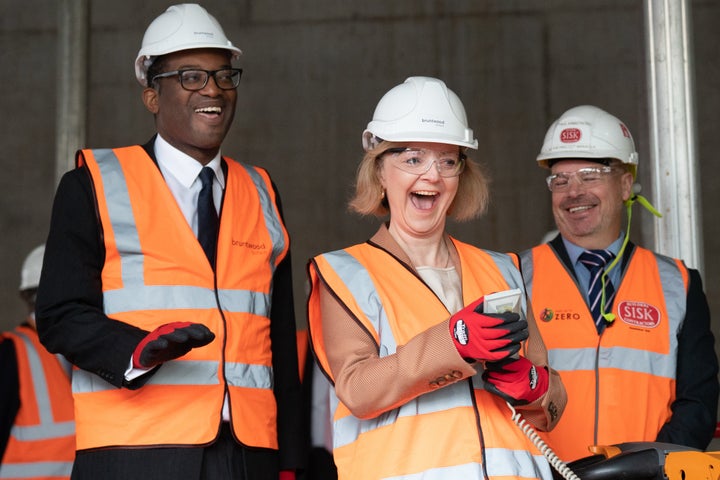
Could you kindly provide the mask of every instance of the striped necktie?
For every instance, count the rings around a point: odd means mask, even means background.
[[[613,253],[607,250],[587,250],[580,255],[579,260],[590,271],[590,280],[588,288],[588,304],[592,313],[598,333],[602,332],[608,322],[604,321],[603,313],[611,311],[612,302],[615,294],[613,286],[610,280],[607,276],[603,279],[604,268],[614,257]],[[605,297],[603,303],[603,281],[604,279],[604,291]]]

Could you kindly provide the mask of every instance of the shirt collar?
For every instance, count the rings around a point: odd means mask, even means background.
[[[155,155],[162,172],[169,173],[175,177],[179,183],[189,189],[192,184],[197,178],[203,167],[201,163],[188,155],[182,152],[170,144],[159,134],[157,134],[154,146]],[[216,179],[224,190],[224,177],[221,166],[221,154],[219,150],[217,155],[206,165],[214,170]]]
[[[569,258],[573,265],[577,265],[580,256],[586,249],[576,245],[572,243],[563,237],[562,238],[563,242],[568,254]],[[616,257],[621,247],[624,239],[624,232],[621,232],[619,237],[605,249],[612,252]]]

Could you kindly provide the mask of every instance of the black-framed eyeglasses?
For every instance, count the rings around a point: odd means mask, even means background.
[[[610,166],[603,166],[599,167],[592,167],[582,168],[573,172],[561,172],[550,175],[545,180],[550,191],[555,192],[562,192],[569,188],[571,179],[575,178],[580,186],[587,187],[592,187],[603,183],[608,176],[616,170]]]
[[[153,77],[152,82],[159,78],[166,78],[174,76],[178,76],[182,88],[189,91],[198,91],[205,88],[210,77],[213,77],[218,88],[225,90],[230,90],[238,87],[243,70],[239,68],[227,68],[215,70],[191,69],[183,69],[161,73]]]
[[[422,175],[429,171],[434,163],[440,176],[445,177],[452,177],[459,176],[463,171],[465,164],[465,155],[458,152],[447,152],[439,154],[424,149],[399,147],[386,150],[380,156],[387,154],[392,154],[391,162],[393,166],[405,172],[416,175]]]

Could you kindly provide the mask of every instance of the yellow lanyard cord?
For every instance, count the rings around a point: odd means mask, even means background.
[[[628,220],[625,237],[621,248],[615,258],[610,264],[607,269],[603,271],[601,278],[602,285],[604,286],[607,281],[607,275],[617,264],[622,257],[629,239],[632,215],[632,207],[635,202],[639,202],[643,207],[659,218],[661,218],[662,214],[654,208],[646,198],[640,195],[634,195],[625,202]],[[601,304],[601,316],[609,323],[613,322],[617,316],[611,312],[606,312],[606,293],[604,288],[602,289]]]

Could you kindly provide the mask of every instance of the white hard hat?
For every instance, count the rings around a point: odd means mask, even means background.
[[[21,271],[21,277],[19,290],[33,289],[38,287],[39,283],[45,248],[44,244],[35,248],[28,254],[23,263]]]
[[[217,20],[198,4],[180,4],[171,6],[151,23],[145,33],[135,63],[135,69],[136,77],[143,87],[147,85],[146,73],[148,68],[157,56],[188,49],[207,48],[217,48],[229,50],[235,59],[242,54],[240,49],[234,46],[226,36]]]
[[[638,162],[638,156],[631,133],[624,123],[616,117],[597,107],[589,105],[582,105],[567,110],[551,125],[546,134],[543,145],[537,160],[540,166],[548,168],[552,160],[571,158],[576,159],[616,159],[631,167],[631,172],[635,175]]]
[[[446,86],[444,82],[435,78],[417,76],[407,78],[404,83],[394,87],[383,96],[377,105],[373,116],[362,136],[363,146],[366,151],[382,140],[398,142],[427,142],[444,143],[477,149],[478,143],[468,125],[465,109],[458,96]]]

